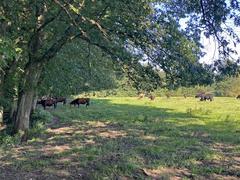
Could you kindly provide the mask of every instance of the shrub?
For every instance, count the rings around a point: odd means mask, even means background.
[[[40,123],[44,124],[50,122],[51,122],[51,121],[53,118],[52,114],[50,112],[40,109],[36,109],[36,111],[31,115],[31,119],[30,123],[31,127],[37,126],[38,123]]]

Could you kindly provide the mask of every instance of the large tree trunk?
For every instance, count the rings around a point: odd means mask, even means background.
[[[14,131],[17,132],[21,130],[25,132],[25,133],[28,131],[29,127],[29,122],[31,113],[36,90],[37,86],[40,76],[42,68],[42,64],[39,61],[38,56],[39,52],[38,52],[42,45],[43,41],[44,34],[42,30],[38,28],[40,28],[44,24],[45,18],[43,15],[45,10],[44,6],[44,2],[39,2],[41,3],[36,3],[36,18],[37,20],[34,34],[32,36],[29,42],[29,59],[28,63],[25,68],[25,74],[23,80],[22,87],[21,87],[18,99],[18,104],[16,118],[14,126]]]
[[[29,120],[31,111],[32,103],[34,95],[34,91],[33,90],[29,90],[22,94],[22,96],[18,99],[20,99],[19,101],[17,113],[16,117],[15,126],[15,131],[18,132],[20,130],[25,131],[29,129]]]
[[[20,131],[20,130],[26,132],[29,128],[29,122],[33,103],[37,86],[41,72],[41,66],[40,64],[36,65],[37,64],[33,65],[35,66],[29,65],[29,67],[26,71],[23,84],[22,90],[20,94],[19,95],[17,111],[14,127],[15,134],[16,133]]]

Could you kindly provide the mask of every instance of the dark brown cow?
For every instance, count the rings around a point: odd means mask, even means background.
[[[208,101],[213,101],[213,94],[202,94],[200,98],[200,101],[205,101],[210,100]]]
[[[54,97],[54,98],[56,101],[56,103],[61,103],[62,102],[64,106],[66,103],[66,98],[64,97]]]
[[[78,98],[70,102],[70,105],[74,105],[74,106],[78,105],[78,108],[80,104],[86,104],[86,108],[87,107],[90,105],[90,98]]]
[[[236,98],[236,99],[240,99],[240,95],[239,94]]]
[[[155,96],[151,94],[148,96],[149,99],[153,101],[155,98]]]
[[[46,99],[39,100],[38,99],[37,104],[41,104],[42,105],[45,110],[47,106],[54,106],[54,110],[57,106],[57,103],[55,99],[53,98],[48,98]]]

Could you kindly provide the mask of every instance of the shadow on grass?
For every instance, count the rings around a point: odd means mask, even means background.
[[[61,121],[48,129],[46,133],[37,138],[33,139],[24,145],[14,147],[0,151],[0,179],[15,179],[19,177],[23,179],[57,179],[61,178],[72,179],[133,179],[160,178],[164,179],[177,178],[187,178],[191,179],[198,178],[239,178],[240,159],[239,152],[239,141],[235,139],[239,133],[233,130],[236,122],[227,121],[229,128],[225,128],[226,122],[208,122],[207,117],[199,116],[187,113],[177,112],[173,109],[169,108],[158,108],[154,107],[154,102],[147,101],[140,105],[118,104],[106,99],[100,99],[94,101],[89,108],[82,107],[78,108],[73,108],[61,106],[55,111],[50,110],[54,116],[57,116]]]

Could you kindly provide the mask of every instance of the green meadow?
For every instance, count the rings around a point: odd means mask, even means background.
[[[0,146],[0,179],[31,179],[135,179],[240,179],[240,101],[233,98],[216,97],[213,102],[202,102],[194,98],[172,97],[168,99],[164,97],[157,97],[153,102],[146,98],[140,99],[136,97],[110,97],[91,99],[90,107],[81,106],[80,108],[60,105],[56,110],[48,108],[49,112],[54,116],[53,121],[47,124],[43,132],[22,145]]]

